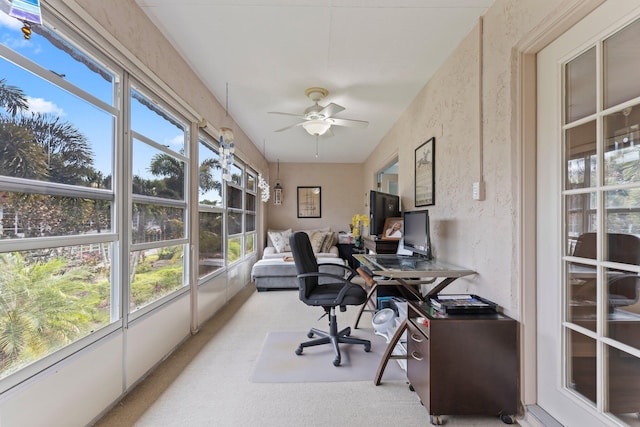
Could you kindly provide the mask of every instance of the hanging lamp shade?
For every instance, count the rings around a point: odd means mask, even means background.
[[[277,176],[276,183],[274,187],[274,192],[273,197],[274,205],[281,205],[282,203],[283,189],[279,179],[279,160],[278,158],[277,169]]]

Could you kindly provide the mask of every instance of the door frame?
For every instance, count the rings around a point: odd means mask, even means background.
[[[515,161],[514,166],[519,180],[517,189],[518,203],[517,233],[519,253],[518,259],[519,301],[520,333],[520,376],[521,380],[520,393],[523,406],[537,405],[537,324],[536,231],[536,166],[536,129],[537,89],[536,54],[607,0],[572,0],[560,2],[559,7],[514,46],[516,64],[515,113]]]

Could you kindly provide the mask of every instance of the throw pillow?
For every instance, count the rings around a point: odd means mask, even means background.
[[[327,233],[325,232],[319,231],[315,231],[311,233],[310,240],[311,245],[314,253],[318,253],[322,252],[323,246],[326,239]]]
[[[321,252],[325,253],[329,253],[331,247],[337,244],[337,233],[333,232],[326,232],[326,237]]]
[[[274,247],[278,253],[291,251],[289,243],[289,239],[292,233],[292,229],[288,229],[283,231],[278,232],[274,231],[271,231],[267,233],[270,240]]]

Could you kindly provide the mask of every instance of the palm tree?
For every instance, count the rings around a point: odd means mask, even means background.
[[[31,262],[26,261],[20,253],[0,254],[0,339],[0,376],[10,370],[38,359],[74,341],[92,330],[93,309],[84,302],[87,295],[98,292],[96,287],[89,286],[88,271],[70,266],[68,261],[61,257],[52,258],[47,260]]]
[[[19,111],[24,111],[28,110],[28,105],[26,97],[21,89],[15,86],[8,85],[5,79],[0,79],[0,105],[8,111],[12,117],[15,117]]]

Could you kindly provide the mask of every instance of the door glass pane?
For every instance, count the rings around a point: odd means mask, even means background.
[[[638,414],[640,406],[640,359],[615,348],[607,346],[608,359],[608,381],[609,411],[629,425],[634,426],[640,425]],[[638,335],[638,329],[636,329],[636,335]]]
[[[565,112],[567,124],[580,118],[585,117],[596,112],[596,49],[593,47],[567,64],[565,69],[566,75]]]
[[[596,364],[596,341],[584,335],[572,330],[567,330],[568,337],[567,338],[567,361],[568,365],[567,370],[567,386],[583,396],[595,404],[596,398],[597,375]],[[595,319],[590,321],[595,323]]]
[[[604,136],[605,140],[604,159],[604,176],[605,184],[610,185],[621,184],[640,181],[640,148],[638,145],[640,141],[640,106],[633,106],[609,115],[604,118]]]
[[[607,191],[604,193],[605,201],[605,220],[608,233],[612,233],[633,234],[640,235],[640,188],[634,188],[632,189],[624,189]]]
[[[597,185],[596,174],[597,163],[596,150],[596,122],[592,121],[566,130],[565,134],[566,148],[565,156],[566,160],[566,189],[586,188]]]
[[[640,49],[638,49],[638,42],[640,39],[640,21],[636,21],[604,41],[603,47],[604,53],[604,100],[605,108],[607,108],[640,96],[640,84],[638,84],[638,72],[640,61]]]
[[[574,194],[566,196],[565,208],[566,210],[565,217],[567,233],[567,243],[566,254],[570,256],[574,254],[576,244],[581,235],[587,232],[593,232],[597,230],[597,209],[596,202],[597,200],[595,192],[580,194]]]
[[[595,332],[596,330],[597,302],[597,270],[595,266],[591,265],[576,263],[567,263],[567,320]]]

